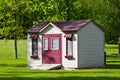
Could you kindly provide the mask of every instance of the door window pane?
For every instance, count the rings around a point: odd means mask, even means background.
[[[48,39],[46,37],[44,40],[44,50],[48,50]]]
[[[52,45],[51,43],[52,47],[52,50],[59,50],[59,38],[52,38]]]

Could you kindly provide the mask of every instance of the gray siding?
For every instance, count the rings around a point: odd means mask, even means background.
[[[104,32],[102,31],[95,25],[91,22],[88,24],[80,30],[78,32],[78,65],[80,68],[85,67],[96,67],[103,66],[104,64]]]

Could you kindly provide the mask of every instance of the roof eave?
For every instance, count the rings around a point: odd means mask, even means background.
[[[61,30],[64,32],[75,32],[79,30],[77,30]]]

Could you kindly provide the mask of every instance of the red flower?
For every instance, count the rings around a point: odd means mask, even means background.
[[[73,59],[73,56],[71,55],[66,55],[65,58],[69,59]]]
[[[38,59],[38,55],[32,55],[31,58],[36,59]]]

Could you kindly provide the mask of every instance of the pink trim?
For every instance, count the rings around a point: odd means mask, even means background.
[[[73,59],[73,56],[71,55],[67,55],[64,57],[70,60]]]
[[[29,56],[34,59],[38,59],[38,55],[36,54],[31,55],[33,56]]]
[[[29,38],[37,39],[38,37],[38,35],[37,34],[33,34],[29,36],[31,37]]]
[[[64,37],[67,38],[72,38],[73,34],[69,33],[70,34],[65,34]]]

